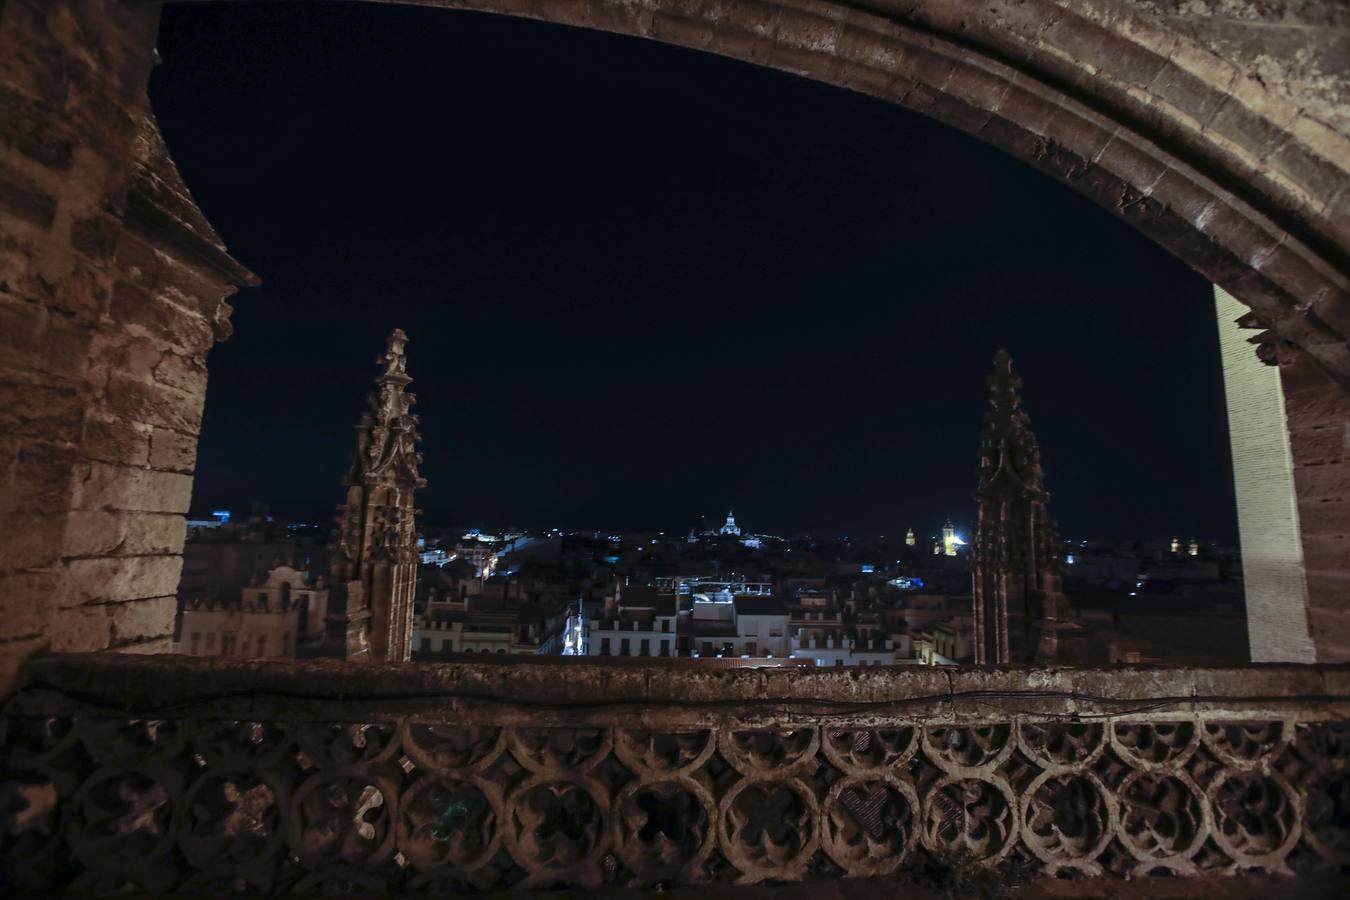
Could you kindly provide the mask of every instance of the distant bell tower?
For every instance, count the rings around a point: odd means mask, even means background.
[[[955,528],[953,523],[948,519],[944,525],[942,531],[942,544],[944,556],[957,556],[956,546],[957,547]]]
[[[331,566],[331,587],[323,646],[323,654],[352,660],[401,661],[409,660],[418,556],[413,493],[427,483],[419,476],[418,419],[410,410],[415,398],[404,390],[412,380],[406,373],[406,334],[397,328],[388,337],[386,352],[376,359],[382,370],[375,379],[376,391],[369,395],[369,407],[357,427],[357,448],[347,478],[346,504],[339,508],[339,532]]]
[[[973,584],[976,664],[1039,663],[1052,662],[1056,654],[1058,623],[1067,606],[1061,591],[1053,523],[1047,514],[1049,495],[1045,490],[1038,445],[1026,415],[1020,408],[1020,377],[1013,373],[1011,356],[1002,350],[995,357],[995,372],[989,379],[989,405],[981,448],[978,492],[979,514],[972,573]]]
[[[914,547],[916,543],[916,536],[912,527],[906,530],[905,544],[909,547]]]

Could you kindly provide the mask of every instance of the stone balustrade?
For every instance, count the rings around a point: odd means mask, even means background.
[[[1254,872],[1313,877],[1350,859],[1350,666],[1256,666],[1237,669],[967,670],[921,668],[700,670],[555,661],[429,665],[351,665],[330,661],[237,661],[104,655],[55,657],[31,661],[4,718],[4,881],[19,889],[176,892],[463,892],[609,884],[647,887],[869,876],[901,878],[920,861],[1062,877],[1215,876]]]

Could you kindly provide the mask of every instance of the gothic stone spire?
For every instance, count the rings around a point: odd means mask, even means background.
[[[415,397],[405,391],[412,379],[406,373],[406,333],[396,328],[388,338],[386,351],[375,360],[382,369],[375,379],[376,390],[369,395],[368,408],[357,427],[357,446],[347,478],[347,503],[340,508],[338,538],[332,565],[333,590],[330,596],[330,611],[326,620],[325,653],[347,658],[398,661],[409,659],[417,561],[414,492],[426,484],[420,473],[418,418],[410,412]]]
[[[1013,371],[1011,355],[1001,349],[994,358],[994,374],[988,378],[989,401],[981,447],[978,491],[979,521],[974,550],[973,586],[977,664],[1052,661],[1055,647],[1055,626],[1064,603],[1060,591],[1054,525],[1048,515],[1049,495],[1045,489],[1038,444],[1020,402],[1021,378]]]
[[[994,374],[988,378],[989,402],[981,448],[980,493],[984,492],[1001,480],[1007,479],[1012,487],[1019,487],[1029,492],[1043,493],[1043,481],[1038,444],[1031,430],[1029,418],[1021,407],[1021,377],[1013,372],[1011,355],[1005,350],[999,350],[994,359]]]

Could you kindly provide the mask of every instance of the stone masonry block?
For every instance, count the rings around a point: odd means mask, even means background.
[[[75,266],[70,254],[53,254],[38,259],[41,264],[36,274],[44,282],[51,282],[54,286],[47,301],[53,310],[58,310],[86,321],[92,321],[107,313],[112,292],[103,273],[92,268]]]
[[[1350,499],[1350,461],[1315,465],[1295,466],[1295,480],[1301,504],[1312,500],[1325,499]]]
[[[90,652],[106,649],[111,644],[111,620],[106,606],[98,605],[53,610],[49,630],[51,650],[56,653],[67,653]]]
[[[118,643],[113,647],[118,653],[137,654],[165,654],[172,653],[174,649],[172,636],[163,636],[124,643]]]
[[[163,596],[115,604],[111,608],[113,643],[171,637],[176,606],[176,596]]]
[[[1305,541],[1311,536],[1337,536],[1350,538],[1350,498],[1316,500],[1312,499],[1300,500],[1299,507],[1299,522]]]
[[[0,543],[0,570],[13,570],[52,566],[58,563],[65,524],[65,515],[60,512],[23,509],[16,512],[4,512],[3,517],[7,531]]]
[[[59,602],[64,607],[111,602],[117,603],[176,593],[181,571],[181,557],[172,555],[159,556],[103,557],[70,560],[67,564],[64,583],[65,587]]]
[[[125,529],[125,538],[121,551],[128,554],[166,554],[176,556],[181,555],[186,533],[186,522],[181,514],[129,513]]]
[[[16,573],[0,576],[0,641],[39,635],[45,631],[53,605],[53,599],[59,588],[61,571],[54,568]]]
[[[1350,421],[1342,423],[1333,423],[1313,428],[1301,429],[1290,432],[1290,446],[1295,464],[1302,465],[1340,461],[1350,456]]]
[[[109,260],[115,251],[122,228],[121,220],[109,215],[100,213],[92,216],[84,217],[71,224],[71,242],[73,247],[90,260]]]
[[[149,294],[130,282],[124,280],[117,283],[114,290],[111,314],[114,320],[132,329],[134,333],[148,334],[192,353],[207,351],[215,341],[210,324],[203,316]]]
[[[1330,535],[1310,534],[1305,531],[1302,538],[1306,568],[1310,570],[1350,572],[1350,535]]]
[[[197,438],[166,429],[160,428],[154,431],[151,441],[150,464],[153,468],[192,474],[195,465],[197,452]]]
[[[94,362],[91,358],[91,340],[94,330],[88,323],[78,318],[61,314],[54,314],[49,316],[42,343],[41,371],[77,383],[83,382],[92,390],[97,381],[97,376],[91,377]]]
[[[86,421],[84,438],[81,448],[85,456],[92,460],[128,466],[144,466],[150,462],[150,427],[126,419],[99,417]]]
[[[24,441],[20,437],[0,435],[0,494],[4,493],[13,486]],[[0,504],[0,509],[5,508],[3,504]]]
[[[0,495],[0,510],[11,510],[35,514],[55,514],[68,507],[72,485],[76,475],[77,461],[76,452],[67,446],[34,441],[24,443],[19,449],[14,468],[13,480]]]
[[[53,109],[5,87],[0,87],[0,144],[10,148],[45,168],[60,171],[70,169],[73,157],[73,140],[69,129],[63,125]]]
[[[204,365],[197,360],[172,353],[165,353],[153,373],[156,381],[197,397],[199,405],[204,401],[207,383],[207,371]]]
[[[20,669],[27,660],[47,646],[48,638],[44,636],[6,641],[0,641],[0,695],[7,696],[17,679]]]
[[[128,514],[120,511],[96,510],[74,510],[69,513],[62,551],[63,556],[97,556],[112,553],[123,543]]]
[[[18,373],[30,371],[41,363],[41,346],[47,323],[47,312],[39,303],[23,300],[11,294],[0,292],[0,333],[7,337],[0,345],[0,370],[10,370]]]
[[[90,464],[84,478],[77,484],[73,506],[79,509],[117,509],[154,512],[185,513],[191,500],[192,476],[176,473],[124,467],[95,462]]]
[[[1343,606],[1339,608],[1312,608],[1308,610],[1309,626],[1318,647],[1318,662],[1344,661],[1350,658],[1350,608]]]
[[[0,216],[5,217],[7,226],[12,228],[18,223],[23,223],[40,232],[50,228],[55,220],[58,200],[50,193],[37,186],[33,182],[0,160]]]
[[[232,288],[205,276],[202,271],[175,258],[164,250],[153,246],[134,231],[123,232],[117,251],[118,262],[125,275],[147,294],[171,300],[210,319],[221,301]]]
[[[78,432],[87,398],[73,387],[55,384],[6,379],[0,376],[0,433],[29,435],[55,441],[72,441]]]
[[[147,381],[153,378],[153,374],[169,345],[159,339],[143,335],[132,335],[122,331],[104,330],[91,341],[90,355],[99,367],[108,372],[116,372],[121,376]]]
[[[190,394],[162,384],[134,379],[115,372],[110,375],[106,399],[106,408],[115,415],[130,421],[194,434],[199,432],[205,391]]]

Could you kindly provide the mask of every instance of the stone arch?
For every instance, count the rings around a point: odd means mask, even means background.
[[[1284,388],[1290,412],[1320,423],[1350,415],[1350,82],[1343,50],[1350,41],[1350,12],[1332,0],[1280,0],[1254,5],[1225,0],[743,0],[402,0],[408,3],[513,15],[649,38],[799,74],[892,101],[960,128],[1047,172],[1125,219],[1249,306],[1281,361],[1297,359],[1298,385]],[[228,295],[254,278],[229,255],[181,183],[145,105],[160,4],[135,0],[8,0],[0,4],[0,516],[0,688],[19,659],[36,650],[168,649],[209,347],[228,333]],[[1317,477],[1298,482],[1300,506],[1316,512],[1329,577],[1350,569],[1350,461],[1331,430]],[[1333,623],[1330,659],[1350,657],[1350,628]],[[1319,588],[1336,606],[1350,585],[1333,579]]]

